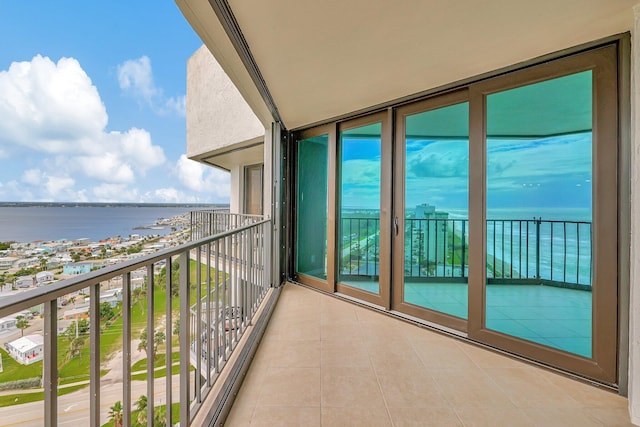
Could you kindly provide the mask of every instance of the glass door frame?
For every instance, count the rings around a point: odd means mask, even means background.
[[[545,363],[612,384],[617,383],[618,306],[618,221],[618,143],[617,46],[612,45],[528,68],[469,86],[470,113],[469,226],[469,305],[468,337],[472,339]],[[485,324],[486,298],[486,178],[486,97],[491,94],[589,70],[593,72],[593,142],[592,146],[593,176],[593,243],[592,348],[592,360],[488,329]]]
[[[389,311],[390,307],[391,281],[391,213],[392,191],[392,129],[393,110],[390,109],[339,123],[336,131],[337,148],[334,152],[336,165],[340,164],[341,155],[339,139],[341,132],[355,128],[377,123],[381,123],[382,127],[381,136],[380,213],[379,262],[379,294],[375,294],[340,283],[336,274],[336,291],[344,294],[382,307]],[[337,224],[340,207],[340,193],[341,173],[340,168],[336,166],[334,193],[336,197],[333,211],[336,221],[334,241],[338,243],[338,237],[339,228]],[[337,267],[340,254],[334,245],[333,249],[334,257],[333,262]]]
[[[328,135],[328,156],[327,163],[328,167],[327,176],[327,228],[326,232],[327,240],[327,271],[325,280],[295,271],[296,263],[293,263],[294,271],[294,278],[301,283],[305,284],[326,292],[334,292],[336,280],[336,258],[331,254],[335,253],[336,220],[335,222],[336,204],[336,158],[334,154],[336,151],[336,124],[327,124],[294,133],[293,144],[294,150],[293,157],[297,159],[299,141],[310,138],[323,135]],[[297,196],[292,197],[293,204],[292,215],[292,222],[297,228],[297,211],[296,206],[297,200]],[[293,186],[295,189],[294,195],[298,192],[297,172],[299,167],[296,160],[296,173],[292,174],[294,182]],[[297,233],[295,233],[291,243],[293,247],[293,252],[297,258]]]
[[[466,102],[469,100],[467,88],[399,107],[395,111],[395,122],[396,128],[394,154],[395,152],[394,167],[393,219],[394,223],[393,239],[393,288],[392,309],[463,332],[467,332],[467,320],[444,313],[404,302],[404,278],[405,224],[405,180],[406,166],[405,162],[406,134],[406,117]]]

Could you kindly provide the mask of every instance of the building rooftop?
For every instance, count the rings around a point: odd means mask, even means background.
[[[43,336],[33,334],[35,335],[27,335],[9,343],[13,348],[22,353],[27,351],[36,347],[44,344]]]

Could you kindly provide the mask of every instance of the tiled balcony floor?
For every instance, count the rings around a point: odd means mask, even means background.
[[[626,399],[615,394],[418,327],[296,285],[287,284],[284,289],[254,360],[225,425],[230,426],[537,426],[630,426]]]

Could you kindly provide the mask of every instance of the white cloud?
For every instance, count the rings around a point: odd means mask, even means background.
[[[21,182],[19,186],[5,185],[0,196],[5,200],[65,200],[82,201],[87,199],[87,194],[107,200],[133,200],[140,196],[131,190],[101,184],[130,185],[150,170],[166,164],[166,158],[162,147],[154,145],[150,133],[144,129],[134,128],[123,131],[106,131],[108,116],[97,89],[75,58],[62,58],[56,63],[48,58],[37,55],[31,61],[12,63],[8,70],[0,72],[0,157],[17,158],[32,155],[38,159],[31,161],[32,167],[25,171],[15,171],[18,163],[13,164],[11,169]],[[78,182],[86,189],[75,189]],[[5,168],[5,176],[10,173],[8,164]]]
[[[152,191],[145,194],[145,199],[151,201],[155,201],[165,203],[197,203],[201,202],[200,198],[192,195],[188,195],[183,192],[171,187],[167,188],[160,188]]]
[[[99,136],[105,127],[108,119],[106,110],[95,87],[76,59],[70,58],[61,58],[56,64],[47,57],[37,55],[29,62],[13,62],[8,71],[0,71],[0,142],[9,145],[21,145],[44,152],[57,153],[76,151],[84,141]]]
[[[182,155],[177,162],[176,167],[178,178],[182,185],[191,190],[201,193],[205,193],[214,196],[217,200],[224,199],[228,199],[230,191],[230,174],[219,169],[208,167],[187,158],[186,155]]]
[[[162,89],[156,86],[153,77],[151,62],[150,58],[146,56],[139,57],[141,58],[127,60],[117,67],[118,81],[121,89],[136,98],[141,103],[146,105],[152,109],[155,113],[163,115],[171,113],[176,113],[181,116],[185,116],[185,97],[165,97]]]

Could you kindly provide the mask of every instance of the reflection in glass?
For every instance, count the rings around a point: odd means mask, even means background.
[[[297,242],[296,272],[308,275],[322,279],[326,279],[327,269],[327,206],[328,134],[299,140],[298,147],[297,166],[298,164],[296,209],[297,217]]]
[[[416,305],[467,319],[468,244],[468,102],[412,115],[406,118],[405,172],[404,301]]]
[[[587,357],[592,355],[592,150],[592,73],[588,71],[494,94],[487,96],[486,231],[486,327],[513,336]]]
[[[377,294],[379,293],[380,184],[381,158],[381,122],[340,132],[340,190],[338,255],[338,279],[341,283]]]

